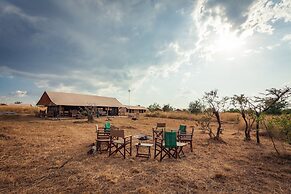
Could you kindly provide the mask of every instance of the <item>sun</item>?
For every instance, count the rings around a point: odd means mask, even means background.
[[[237,36],[238,35],[234,32],[226,31],[225,32],[218,34],[215,40],[214,41],[214,46],[216,53],[220,53],[225,54],[229,53],[231,54],[238,51],[241,51],[245,42],[241,37]]]

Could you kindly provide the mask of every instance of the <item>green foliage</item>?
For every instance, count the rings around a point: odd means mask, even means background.
[[[281,102],[277,102],[270,106],[270,107],[266,112],[266,114],[278,115],[282,114],[283,109],[286,108],[287,104],[288,105],[286,101],[279,101]]]
[[[235,108],[231,108],[226,112],[236,113],[240,113],[240,110]]]
[[[162,110],[165,112],[173,111],[175,109],[171,106],[169,105],[171,104],[167,104],[163,106]]]
[[[159,104],[157,103],[153,103],[155,104],[149,105],[148,110],[151,112],[157,111],[162,109],[161,108]]]
[[[290,108],[288,109],[284,109],[282,112],[282,114],[291,114],[291,109]]]
[[[277,117],[273,117],[268,123],[268,126],[274,131],[278,130],[283,138],[291,145],[291,115],[289,114],[285,114]]]
[[[196,114],[201,113],[204,107],[200,100],[195,100],[197,101],[191,102],[189,103],[189,107],[188,109],[190,113]]]

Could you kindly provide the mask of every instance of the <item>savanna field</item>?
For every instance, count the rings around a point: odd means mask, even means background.
[[[37,118],[27,114],[1,116],[0,133],[0,193],[78,193],[82,192],[89,193],[291,193],[291,162],[290,157],[278,157],[269,138],[262,133],[261,140],[261,145],[256,145],[254,133],[250,142],[243,141],[244,135],[236,114],[228,113],[222,116],[224,130],[221,136],[225,143],[208,139],[208,135],[199,128],[194,118],[161,118],[140,116],[138,120],[133,120],[127,117],[114,117],[110,118],[112,125],[125,130],[127,135],[134,135],[142,133],[150,135],[157,122],[166,122],[168,129],[178,129],[180,124],[185,124],[189,127],[195,126],[193,146],[194,150],[190,152],[189,146],[184,149],[186,157],[179,159],[166,158],[161,162],[152,158],[148,160],[135,157],[136,150],[133,146],[133,155],[124,159],[118,154],[111,157],[106,153],[91,155],[86,154],[96,140],[95,124],[103,125],[108,118],[104,117],[96,119],[96,123],[89,123],[81,119],[50,120]],[[289,145],[277,142],[278,149],[288,155],[291,151]],[[210,124],[215,128],[215,121]],[[138,141],[133,138],[134,143]]]

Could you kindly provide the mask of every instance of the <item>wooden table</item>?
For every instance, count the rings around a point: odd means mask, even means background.
[[[135,144],[136,148],[136,157],[140,157],[147,158],[149,159],[151,156],[151,151],[150,153],[151,147],[154,145],[151,143],[145,142],[152,139],[150,138],[152,137],[143,134],[139,134],[134,136],[134,137],[139,140],[139,142]],[[144,149],[146,150],[146,152],[142,152],[139,150]]]
[[[154,145],[150,143],[139,143],[141,142],[135,144],[137,152],[136,153],[136,157],[139,157],[148,158],[148,160],[151,156],[151,151],[150,153],[151,147]],[[147,149],[147,152],[140,152],[140,149],[143,148]]]
[[[177,152],[177,157],[181,158],[182,157],[180,156],[185,157],[185,155],[183,151],[183,149],[188,143],[181,142],[177,142],[178,151]]]

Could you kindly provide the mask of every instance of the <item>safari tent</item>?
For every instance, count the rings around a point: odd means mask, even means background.
[[[58,92],[51,92],[45,91],[42,95],[40,99],[37,104],[37,106],[43,106],[47,107],[47,115],[52,117],[63,116],[73,116],[79,111],[83,108],[88,107],[92,107],[97,114],[104,115],[114,116],[119,115],[119,109],[124,107],[116,98],[99,96],[70,93]]]

